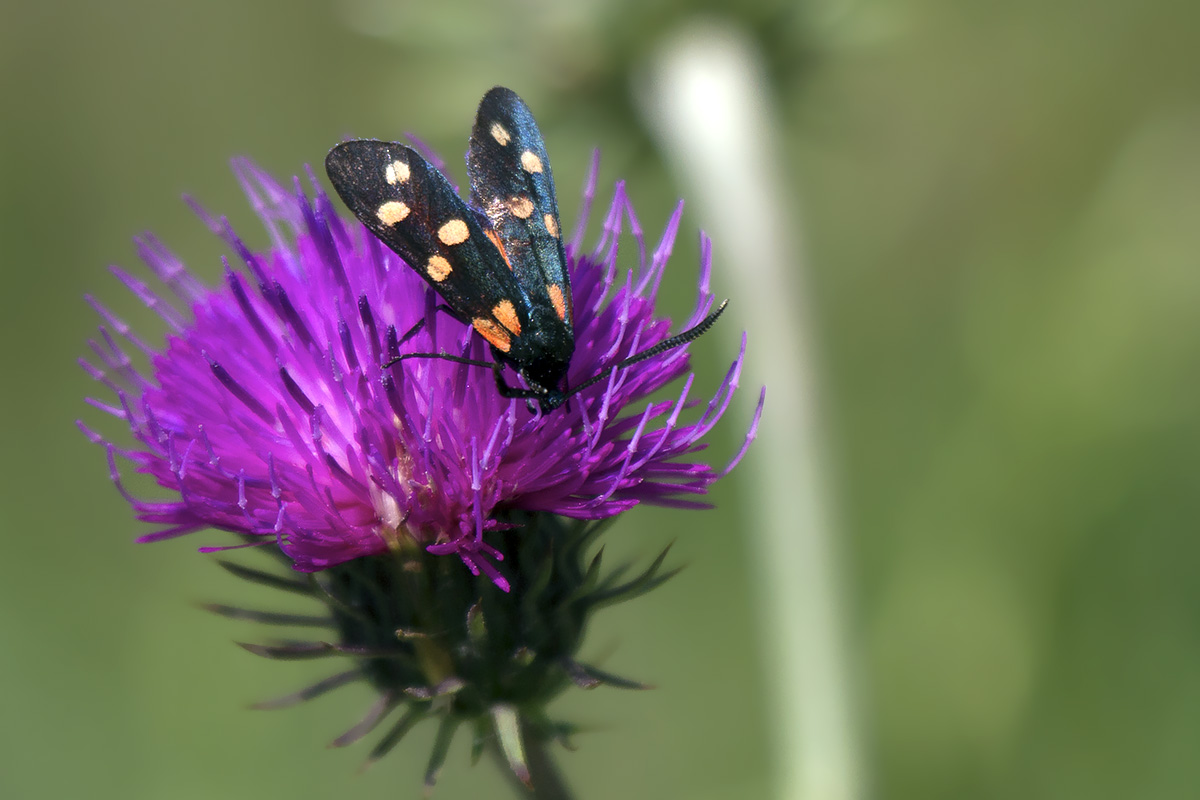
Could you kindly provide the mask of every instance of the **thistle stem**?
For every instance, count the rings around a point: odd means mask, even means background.
[[[723,23],[691,23],[663,44],[647,78],[644,106],[668,156],[692,185],[715,236],[740,267],[739,280],[727,286],[735,313],[752,314],[734,326],[756,330],[772,347],[755,349],[745,375],[767,375],[772,398],[762,418],[761,429],[773,432],[755,448],[759,472],[748,481],[759,493],[750,505],[747,529],[755,532],[761,612],[772,703],[775,796],[781,800],[860,800],[868,782],[862,768],[847,637],[843,616],[843,577],[838,565],[837,538],[830,519],[819,389],[803,286],[804,265],[795,244],[801,224],[787,192],[785,149],[779,143],[767,72],[753,37]]]
[[[547,746],[549,741],[530,731],[523,717],[520,721],[521,736],[524,741],[525,762],[529,773],[529,785],[515,774],[498,740],[493,739],[487,748],[519,798],[534,800],[570,800],[574,797]]]

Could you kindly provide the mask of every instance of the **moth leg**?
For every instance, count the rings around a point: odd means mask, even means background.
[[[410,340],[426,326],[429,320],[429,316],[423,316],[397,341],[397,346],[401,346]],[[450,306],[444,303],[439,303],[433,307],[432,311],[436,313],[440,311],[445,313],[457,320],[462,321],[457,314]]]
[[[420,357],[433,358],[441,358],[445,360],[452,360],[471,365],[484,366],[491,366],[491,362],[486,362],[475,360],[464,360],[460,357],[452,357],[447,354],[423,353],[409,353],[399,355],[390,359],[381,365],[381,370],[386,370],[398,362],[408,358]],[[423,316],[406,331],[399,339],[396,346],[401,347],[419,333],[429,322],[428,314]],[[460,321],[462,321],[452,307],[444,303],[439,303],[432,308],[433,313],[441,311]]]
[[[505,382],[502,374],[503,366],[499,361],[494,361],[492,366],[498,392],[503,397],[511,399],[525,399],[527,407],[531,413],[536,413],[536,406],[534,399],[540,397],[541,393],[530,389],[510,386]]]
[[[412,358],[416,358],[439,359],[467,365],[495,369],[495,362],[477,360],[441,352],[442,353],[408,353],[397,356],[385,363],[382,368],[386,369],[399,362]]]
[[[397,343],[397,347],[404,345],[426,326],[427,319],[423,316],[404,334],[400,338]],[[383,365],[383,368],[386,368],[397,359],[394,359]]]

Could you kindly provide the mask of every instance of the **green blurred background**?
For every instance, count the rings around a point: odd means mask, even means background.
[[[197,611],[194,602],[262,599],[193,551],[218,535],[136,547],[130,512],[107,481],[103,455],[74,429],[76,417],[104,424],[81,400],[96,389],[74,363],[97,325],[81,295],[94,292],[157,342],[162,330],[105,271],[106,264],[137,265],[130,236],[153,229],[206,278],[218,276],[220,247],[177,199],[186,190],[264,245],[226,163],[245,153],[280,176],[292,175],[347,133],[392,138],[414,131],[443,153],[457,178],[476,102],[496,82],[516,88],[535,110],[553,156],[564,220],[573,219],[589,150],[603,148],[602,185],[625,176],[646,231],[660,230],[680,189],[630,101],[632,82],[664,37],[698,13],[748,32],[762,49],[786,160],[778,169],[799,201],[843,570],[863,765],[870,796],[905,798],[1187,798],[1200,791],[1200,485],[1200,7],[1193,2],[903,0],[859,3],[485,2],[45,2],[0,4],[0,241],[3,245],[5,378],[0,516],[6,567],[0,590],[0,796],[7,798],[415,797],[431,731],[423,731],[366,774],[354,772],[366,751],[323,748],[368,706],[366,690],[344,690],[295,710],[251,713],[245,704],[302,686],[327,668],[261,661],[230,644],[265,632]],[[633,511],[608,536],[611,549],[646,557],[674,537],[684,574],[650,597],[599,616],[586,655],[660,688],[650,693],[574,692],[555,708],[592,729],[562,761],[581,798],[769,797],[767,690],[752,591],[758,569],[739,523],[753,493],[754,453],[714,494],[717,512]],[[507,796],[489,762],[470,770],[460,741],[437,788],[439,798]],[[668,274],[667,307],[682,311],[694,292],[695,204]],[[698,347],[701,385],[713,387],[733,351],[735,331],[722,328]],[[732,453],[746,419],[733,417],[717,432],[716,460]],[[717,294],[739,277],[735,258],[715,265]],[[773,348],[752,327],[751,348]],[[742,381],[753,392],[770,373]]]

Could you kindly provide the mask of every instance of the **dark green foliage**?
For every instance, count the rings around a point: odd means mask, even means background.
[[[328,615],[323,620],[213,605],[215,613],[274,624],[327,625],[337,631],[336,641],[289,641],[241,645],[251,652],[271,659],[290,660],[335,656],[355,658],[355,668],[256,707],[277,709],[315,697],[360,678],[371,682],[380,696],[361,721],[332,743],[344,747],[368,734],[396,711],[400,713],[370,753],[368,763],[386,755],[422,718],[437,717],[440,728],[426,773],[426,783],[435,781],[457,727],[468,723],[473,737],[472,760],[476,760],[488,744],[503,743],[503,756],[519,780],[529,778],[516,730],[542,741],[565,741],[574,726],[547,718],[546,705],[569,686],[641,689],[649,687],[576,660],[591,614],[598,609],[640,595],[661,584],[678,570],[661,571],[667,549],[636,577],[623,581],[628,565],[604,572],[601,549],[591,548],[604,525],[568,520],[550,515],[512,512],[503,521],[516,527],[494,537],[505,556],[502,566],[512,588],[505,593],[486,575],[475,576],[453,557],[431,555],[415,546],[342,564],[303,580],[221,562],[229,572],[261,585],[309,596],[326,604]]]

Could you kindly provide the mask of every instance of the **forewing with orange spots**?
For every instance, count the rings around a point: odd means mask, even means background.
[[[573,342],[573,318],[569,280],[550,161],[541,134],[530,110],[515,93],[497,86],[486,94],[480,104],[470,141],[467,160],[472,202],[486,214],[504,246],[508,260],[520,283],[537,309],[552,309],[564,329],[560,332]]]
[[[410,147],[402,144],[371,140],[354,140],[335,145],[326,158],[326,171],[337,193],[359,220],[433,286],[456,315],[473,326],[502,353],[510,352],[513,338],[529,325],[530,300],[504,256],[504,240],[487,227],[487,222],[461,199],[444,175]]]

